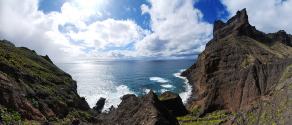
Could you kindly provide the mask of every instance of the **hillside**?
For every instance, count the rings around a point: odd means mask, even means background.
[[[39,56],[35,52],[24,47],[16,47],[8,41],[2,40],[0,43],[0,101],[1,119],[4,123],[17,122],[23,120],[31,120],[42,121],[62,119],[69,115],[79,117],[78,114],[81,114],[90,109],[86,101],[77,94],[77,87],[76,82],[72,79],[70,75],[64,72],[54,65],[48,56]]]
[[[194,88],[192,97],[189,101],[188,110],[195,111],[197,115],[203,116],[209,113],[221,111],[231,113],[227,124],[284,124],[291,123],[291,119],[292,83],[292,36],[281,30],[279,32],[267,34],[257,30],[254,26],[250,25],[248,21],[248,16],[245,9],[243,9],[225,23],[221,21],[216,21],[214,25],[213,35],[213,39],[208,42],[205,49],[199,56],[196,63],[182,74],[187,77]]]

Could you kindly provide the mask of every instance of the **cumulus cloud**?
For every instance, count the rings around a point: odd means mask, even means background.
[[[38,10],[38,0],[25,0],[21,2],[14,0],[7,1],[1,0],[0,3],[0,9],[1,7],[0,15],[1,19],[0,20],[0,39],[7,39],[12,41],[18,46],[23,46],[28,47],[34,49],[40,53],[44,55],[44,54],[53,55],[54,59],[60,59],[65,56],[64,50],[76,50],[69,55],[78,55],[82,53],[79,49],[81,47],[71,45],[67,39],[64,36],[54,29],[54,20],[52,20],[51,15],[46,15],[42,12]]]
[[[174,0],[170,1],[160,0],[149,0],[150,6],[142,4],[141,8],[142,14],[149,14],[151,18],[151,30],[143,29],[132,20],[119,20],[111,18],[103,19],[104,15],[107,14],[106,7],[111,2],[106,0],[89,0],[85,2],[81,0],[74,0],[66,1],[61,7],[60,12],[56,12],[44,13],[38,9],[39,0],[24,0],[20,2],[17,0],[10,0],[8,1],[0,0],[0,39],[6,39],[12,41],[18,46],[24,46],[35,50],[42,55],[48,54],[53,60],[59,62],[76,60],[84,58],[110,59],[115,58],[129,58],[152,57],[175,57],[192,56],[203,50],[206,42],[210,39],[211,35],[212,26],[202,20],[202,13],[197,9],[193,8],[193,0]]]
[[[151,27],[152,33],[148,35],[140,42],[136,44],[137,51],[143,55],[150,56],[178,56],[180,52],[189,56],[192,52],[194,56],[195,55],[194,51],[202,52],[206,43],[211,37],[212,29],[212,25],[203,21],[202,18],[202,13],[197,9],[193,7],[193,0],[174,0],[170,1],[160,0],[150,0],[151,7],[144,4],[141,6],[142,14],[149,14],[151,18]]]
[[[62,6],[60,12],[53,12],[46,14],[39,10],[38,9],[38,0],[25,0],[21,2],[14,0],[7,1],[1,0],[0,3],[1,10],[0,15],[0,38],[10,40],[18,46],[24,46],[35,50],[42,55],[48,54],[53,60],[62,62],[75,60],[78,58],[105,58],[116,57],[122,54],[117,54],[117,52],[102,52],[109,47],[121,47],[139,40],[143,36],[144,32],[136,23],[130,20],[113,20],[115,19],[97,20],[102,17],[103,6],[108,3],[103,0],[90,0],[86,2],[81,2],[81,0],[73,0],[65,2]]]
[[[267,32],[275,32],[281,29],[285,30],[290,33],[292,33],[292,18],[291,14],[292,10],[292,0],[259,0],[255,2],[254,0],[221,0],[221,1],[227,8],[230,14],[230,16],[234,15],[237,11],[246,8],[249,16],[250,23],[255,26],[260,30]]]
[[[76,33],[77,32],[72,32],[68,34],[70,35],[73,40],[78,41],[83,41],[86,46],[89,47],[94,47],[99,49],[100,50],[105,49],[110,46],[111,47],[121,47],[131,43],[139,40],[143,37],[144,31],[134,22],[130,20],[123,20],[105,19],[107,20],[99,21],[95,22],[89,25],[81,31]]]

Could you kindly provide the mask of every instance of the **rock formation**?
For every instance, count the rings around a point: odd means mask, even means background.
[[[80,97],[77,93],[77,89],[76,82],[72,79],[70,75],[57,68],[48,56],[43,56],[37,55],[35,51],[29,49],[24,47],[16,47],[8,41],[2,40],[0,43],[0,124],[15,124],[27,122],[23,124],[72,124],[76,125],[81,124],[87,124],[110,125],[114,124],[125,125],[134,125],[138,124],[151,125],[177,125],[178,121],[176,120],[175,115],[181,115],[187,111],[182,104],[181,99],[178,95],[166,94],[175,98],[166,97],[162,102],[158,98],[152,91],[144,97],[137,97],[134,95],[126,95],[122,97],[122,102],[116,109],[114,108],[107,113],[101,113],[101,112],[105,103],[105,98],[100,98],[95,107],[91,110],[85,98]],[[172,106],[180,106],[181,111],[175,111]]]
[[[180,96],[172,92],[168,91],[167,91],[163,93],[159,96],[159,98],[161,102],[168,110],[169,111],[175,116],[182,116],[187,114],[188,112],[185,107]]]
[[[85,99],[80,97],[77,93],[77,89],[76,82],[72,79],[70,75],[64,72],[54,65],[48,56],[39,56],[33,51],[23,47],[18,48],[8,41],[2,40],[0,43],[0,107],[2,111],[10,111],[17,112],[23,119],[43,121],[59,118],[63,118],[73,111],[87,111],[90,109]]]
[[[283,89],[292,83],[291,81],[292,75],[286,71],[288,71],[292,64],[292,37],[284,31],[280,31],[276,33],[265,34],[249,24],[248,20],[248,16],[245,9],[237,12],[236,15],[225,23],[221,21],[216,21],[214,25],[213,35],[213,39],[206,45],[206,49],[198,56],[197,63],[182,74],[187,77],[194,88],[192,97],[189,101],[188,109],[193,110],[199,110],[202,115],[216,110],[227,110],[231,112],[249,111],[261,98],[274,95],[278,89]]]
[[[98,111],[96,112],[101,113],[103,108],[105,104],[106,99],[101,97],[97,102],[95,106],[94,105],[93,110]]]
[[[172,115],[158,98],[151,90],[148,94],[142,97],[137,97],[134,95],[126,95],[122,97],[122,101],[119,105],[117,109],[115,109],[107,114],[103,114],[99,116],[100,122],[99,124],[104,125],[111,125],[115,124],[124,125],[178,125],[178,121],[176,119],[173,114]]]
[[[187,111],[178,95],[170,92],[164,93],[158,97],[151,91],[145,96],[137,97],[134,95],[126,95],[122,97],[122,101],[117,108],[111,108],[110,112],[100,113],[105,103],[105,99],[101,98],[93,109],[90,109],[85,99],[79,96],[76,89],[76,82],[72,79],[70,75],[57,68],[48,56],[40,56],[34,51],[24,47],[16,47],[8,41],[4,40],[0,40],[0,124],[17,124],[20,122],[27,122],[23,124],[37,124],[41,123],[48,124],[72,124],[76,125],[81,124],[116,125],[169,125],[188,124],[287,124],[292,122],[292,36],[281,30],[275,33],[271,33],[267,34],[257,30],[255,27],[249,24],[247,12],[243,9],[225,23],[222,21],[216,21],[214,25],[213,35],[213,39],[209,41],[204,51],[199,56],[196,63],[181,74],[187,77],[193,88],[193,93],[188,103]]]

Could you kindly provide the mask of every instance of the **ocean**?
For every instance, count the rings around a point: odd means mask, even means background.
[[[63,70],[71,75],[73,79],[77,81],[77,91],[80,96],[85,97],[90,107],[94,106],[99,98],[102,97],[106,98],[105,110],[112,106],[116,107],[121,102],[120,98],[126,94],[134,94],[138,96],[143,95],[152,90],[158,94],[158,95],[166,91],[171,91],[176,93],[180,95],[184,103],[191,94],[191,87],[188,83],[187,79],[180,76],[181,72],[191,66],[195,61],[193,60],[122,60],[116,61],[82,61],[74,63],[58,63],[57,65]]]

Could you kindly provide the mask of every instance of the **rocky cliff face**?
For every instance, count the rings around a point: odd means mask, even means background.
[[[76,83],[71,77],[70,75],[64,72],[55,66],[49,58],[48,56],[39,56],[33,51],[23,47],[17,48],[11,43],[5,40],[2,41],[0,41],[0,99],[1,117],[0,122],[11,119],[3,114],[8,113],[11,111],[18,115],[23,119],[33,120],[44,121],[52,119],[56,119],[63,118],[73,111],[88,111],[89,107],[85,99],[80,97],[77,93],[76,88],[77,88]]]
[[[178,125],[178,121],[176,120],[175,115],[168,110],[166,105],[163,105],[166,103],[162,103],[158,98],[151,90],[148,94],[142,97],[137,97],[134,95],[126,95],[122,97],[122,101],[119,105],[117,109],[114,109],[107,114],[102,114],[98,116],[99,122],[100,120],[99,124],[104,125],[111,125],[115,124],[124,125]]]
[[[126,125],[135,125],[139,124],[144,125],[177,125],[178,123],[175,117],[177,116],[186,114],[187,112],[179,96],[173,93],[168,92],[168,93],[159,97],[151,91],[150,93],[142,97],[137,97],[134,95],[126,95],[122,98],[122,102],[116,109],[114,108],[107,113],[100,113],[103,107],[106,99],[102,98],[98,101],[93,109],[90,108],[84,98],[80,97],[77,93],[77,89],[76,82],[72,79],[70,75],[64,72],[54,65],[48,56],[42,56],[35,54],[37,53],[24,47],[16,47],[10,42],[2,39],[0,42],[0,124],[71,124],[75,125],[82,124],[113,125],[113,124]],[[179,109],[174,108],[178,105]],[[163,100],[159,100],[159,98],[163,98]]]
[[[201,114],[203,114],[217,110],[224,109],[232,112],[247,111],[261,98],[268,96],[272,96],[278,89],[282,89],[292,83],[288,78],[292,78],[291,74],[287,75],[286,71],[291,67],[292,63],[291,56],[292,58],[292,37],[284,31],[280,31],[276,33],[265,34],[249,24],[248,20],[248,16],[245,9],[244,10],[238,11],[237,14],[225,23],[221,21],[216,21],[214,25],[213,38],[207,45],[205,50],[199,55],[197,62],[193,66],[183,73],[184,76],[187,76],[190,82],[194,87],[192,98],[189,101],[188,107],[190,110],[199,109]],[[284,84],[283,81],[287,81]]]

